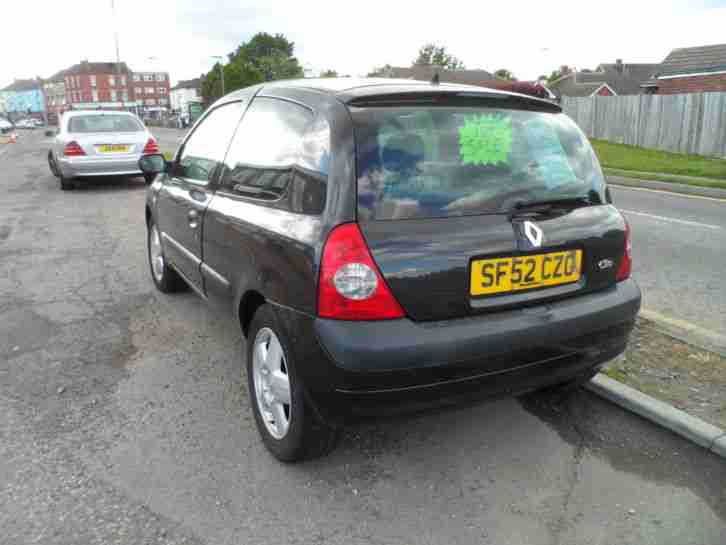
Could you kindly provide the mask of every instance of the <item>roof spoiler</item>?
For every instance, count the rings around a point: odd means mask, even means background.
[[[439,87],[434,90],[426,88],[396,93],[386,92],[379,95],[369,95],[352,98],[346,102],[349,106],[361,107],[423,105],[443,106],[450,105],[499,107],[503,108],[556,113],[563,111],[559,105],[544,99],[513,93],[497,92],[485,90],[449,90]]]

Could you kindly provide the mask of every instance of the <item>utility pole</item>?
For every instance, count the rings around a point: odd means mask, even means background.
[[[111,5],[112,15],[114,26],[115,52],[116,50],[116,78],[115,80],[117,92],[117,100],[118,98],[118,91],[120,80],[121,72],[120,59],[119,46],[118,27],[116,19],[115,10],[115,4],[114,0],[111,0]],[[123,88],[121,91],[121,102],[123,106]]]
[[[222,96],[226,95],[225,94],[224,76],[223,65],[221,61],[220,62],[220,68],[221,84]]]

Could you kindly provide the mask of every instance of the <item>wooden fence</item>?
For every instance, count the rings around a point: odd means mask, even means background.
[[[588,137],[668,151],[726,158],[726,93],[694,93],[675,95],[643,95],[581,98],[563,97],[561,104],[565,113],[575,120]]]

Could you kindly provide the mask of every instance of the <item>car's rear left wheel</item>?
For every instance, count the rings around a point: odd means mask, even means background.
[[[48,160],[49,168],[54,177],[59,177],[59,171],[55,163],[55,161],[53,157],[52,152],[49,151],[48,156]]]
[[[324,455],[334,448],[338,432],[321,420],[315,410],[306,399],[301,379],[297,371],[297,363],[293,357],[286,337],[272,306],[264,303],[256,312],[251,323],[247,340],[246,365],[249,396],[257,427],[267,449],[278,459],[284,462],[293,462]]]

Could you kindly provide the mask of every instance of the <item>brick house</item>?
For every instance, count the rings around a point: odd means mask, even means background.
[[[559,99],[563,96],[576,97],[603,96],[636,95],[643,92],[642,84],[648,81],[659,68],[661,64],[645,63],[623,63],[621,59],[617,59],[615,63],[605,63],[598,65],[594,71],[571,71],[549,84],[549,88]]]
[[[170,92],[170,87],[169,74],[166,72],[145,72],[133,72],[131,79],[131,94],[134,100],[140,105],[143,112],[158,112],[169,108],[170,100],[169,96]]]
[[[654,94],[668,94],[714,92],[726,92],[726,44],[674,49],[666,58],[653,78],[644,84],[644,87]]]
[[[131,73],[125,63],[83,61],[64,71],[64,83],[67,106],[72,109],[102,108],[107,109],[124,109],[134,106],[129,90],[129,85]]]
[[[492,74],[484,70],[451,70],[432,65],[415,65],[410,67],[399,67],[387,66],[372,74],[370,76],[409,79],[420,81],[431,81],[434,75],[438,75],[440,83],[453,83],[473,85],[486,87],[488,82],[496,81],[498,79]]]
[[[43,84],[43,88],[46,110],[49,124],[57,124],[62,114],[67,108],[65,88],[65,69],[58,72],[49,78],[44,80]]]

